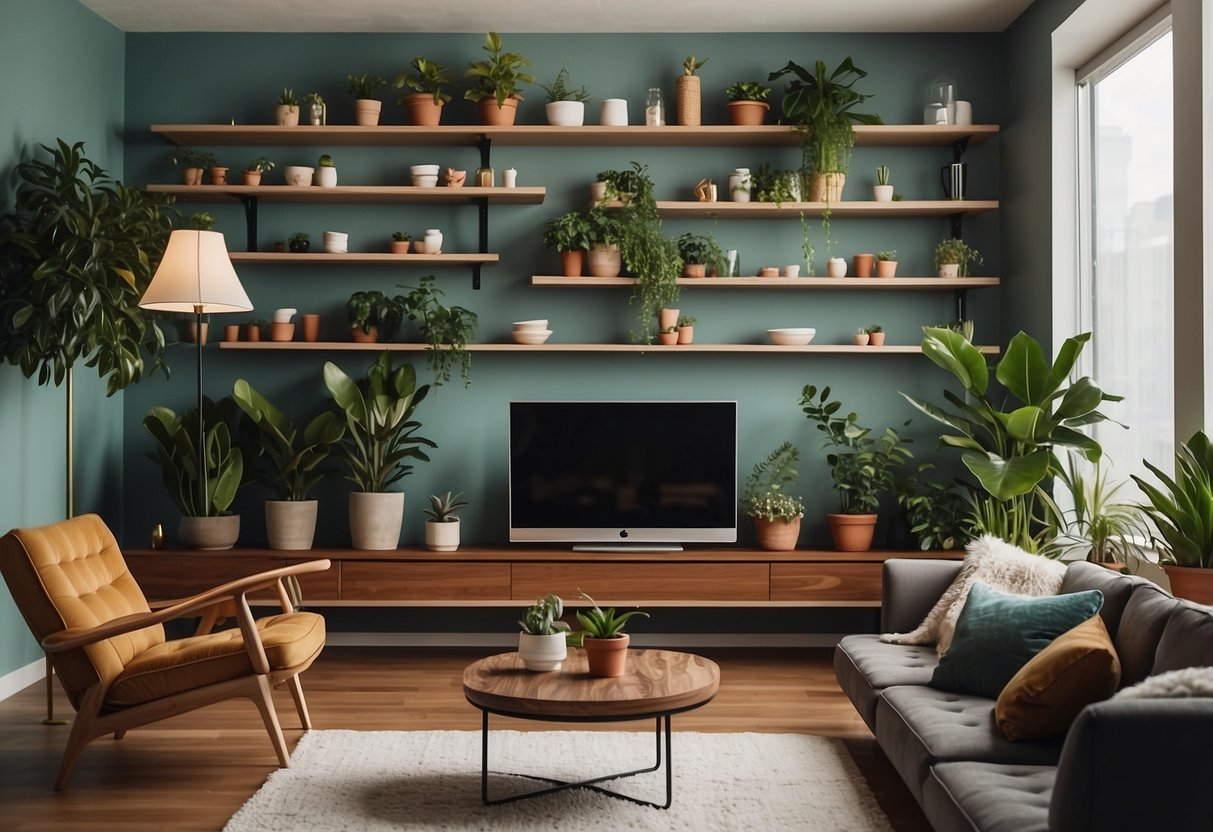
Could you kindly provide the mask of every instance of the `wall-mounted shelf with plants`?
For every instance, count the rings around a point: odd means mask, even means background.
[[[714,202],[682,201],[657,201],[657,207],[663,217],[681,218],[696,217],[719,218],[768,218],[821,217],[828,209],[832,218],[950,217],[962,214],[977,214],[998,210],[998,200],[910,200],[891,202],[845,200],[827,205],[823,202],[791,202],[787,203],[718,201]]]
[[[756,289],[845,291],[949,291],[1000,286],[1000,277],[944,278],[926,277],[868,278],[788,277],[763,278],[757,277],[678,278],[677,282],[682,288],[735,289],[739,290]],[[557,286],[565,288],[596,288],[627,287],[634,284],[635,279],[628,277],[603,278],[535,275],[530,279],[533,286]]]
[[[477,264],[487,265],[499,263],[499,254],[492,253],[397,254],[386,252],[356,252],[340,253],[318,252],[299,253],[283,252],[229,252],[232,263],[301,265],[365,264],[376,265],[413,265],[430,267],[441,266],[463,266]]]
[[[549,343],[539,345],[528,345],[512,343],[468,343],[465,348],[468,352],[499,352],[602,353],[651,353],[656,354],[679,353],[847,354],[862,355],[921,355],[920,345],[889,345],[879,348],[837,344],[813,344],[798,346],[784,346],[768,344],[747,344],[699,343],[667,346],[661,345],[606,343]],[[222,342],[220,348],[226,350],[295,351],[381,351],[422,352],[429,348],[422,343],[288,342],[257,341]],[[995,346],[981,346],[980,350],[985,354],[996,355],[1000,349]]]
[[[477,200],[486,200],[491,204],[542,204],[546,191],[543,187],[490,188],[476,187],[461,187],[457,188],[379,185],[343,185],[329,188],[283,185],[237,186],[149,184],[146,188],[149,192],[170,194],[182,201],[239,201],[246,198],[277,202],[308,203],[351,203],[432,204],[475,204]]]

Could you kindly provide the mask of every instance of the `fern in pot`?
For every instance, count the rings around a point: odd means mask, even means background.
[[[559,670],[567,654],[567,643],[571,628],[566,622],[559,620],[563,613],[563,603],[561,598],[553,593],[540,598],[526,610],[522,619],[518,622],[520,627],[518,652],[526,670],[544,672]]]

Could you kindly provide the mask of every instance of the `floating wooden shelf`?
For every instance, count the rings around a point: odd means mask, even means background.
[[[998,200],[907,200],[894,202],[854,201],[844,200],[828,206],[833,218],[949,217],[961,214],[983,213],[998,210]],[[771,218],[800,216],[820,217],[828,207],[824,202],[775,203],[718,201],[713,203],[693,201],[657,201],[658,211],[666,217]]]
[[[184,185],[150,184],[145,187],[149,192],[170,194],[183,201],[201,201],[205,202],[236,201],[242,198],[255,198],[260,201],[273,202],[434,204],[470,204],[485,197],[490,204],[542,204],[547,189],[540,187],[495,188],[464,187],[460,188],[375,185],[341,185],[331,188],[311,186],[267,185],[255,186],[231,185]]]
[[[434,255],[426,254],[399,254],[379,252],[361,252],[339,253],[317,252],[300,253],[284,252],[229,252],[232,263],[310,265],[331,264],[374,264],[408,266],[455,266],[477,264],[494,264],[499,262],[499,255],[495,253],[447,253]]]
[[[785,346],[769,344],[732,344],[710,343],[683,345],[673,345],[562,343],[558,342],[539,345],[526,345],[511,343],[476,343],[467,345],[467,350],[473,352],[620,353],[768,353],[803,354],[846,354],[872,356],[922,354],[919,345],[888,345],[878,347],[832,344],[812,344],[801,346]],[[418,352],[428,350],[428,345],[421,343],[304,342],[299,341],[281,342],[265,341],[253,342],[220,342],[221,349],[288,351],[302,350],[313,351],[377,351]],[[999,347],[983,345],[979,349],[986,354],[997,354]]]
[[[736,277],[732,278],[678,278],[677,283],[684,288],[814,290],[843,291],[897,291],[901,290],[940,291],[964,290],[974,288],[995,287],[1000,285],[1000,277],[943,278],[920,277],[872,278],[868,279],[815,277],[783,278]],[[596,277],[537,276],[531,276],[531,284],[537,286],[557,286],[565,288],[603,288],[633,286],[635,278],[625,277],[604,278]]]
[[[150,132],[179,145],[350,146],[476,146],[483,136],[498,146],[641,146],[664,147],[725,146],[792,146],[799,143],[799,136],[791,127],[774,125],[747,127],[724,125],[645,127],[641,126],[607,127],[590,125],[579,127],[556,127],[543,125],[419,127],[400,125],[367,127],[344,125],[282,127],[263,125],[153,124]],[[856,125],[854,131],[857,146],[947,146],[967,139],[971,145],[983,142],[999,134],[999,126],[986,124],[958,126],[909,125]]]

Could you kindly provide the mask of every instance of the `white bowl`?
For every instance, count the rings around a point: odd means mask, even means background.
[[[549,321],[546,319],[537,319],[535,320],[521,321],[512,323],[514,331],[542,331],[547,330]]]
[[[441,167],[436,164],[422,164],[410,166],[409,170],[412,175],[432,175],[437,176]]]
[[[768,335],[772,342],[778,345],[808,345],[816,333],[815,328],[778,328],[766,330]]]
[[[414,174],[412,177],[412,186],[428,188],[436,187],[438,178],[437,174]]]
[[[520,344],[531,345],[537,345],[545,343],[552,334],[552,330],[542,329],[525,329],[523,330],[516,330],[512,333],[515,341]]]
[[[285,180],[288,185],[297,186],[311,186],[314,172],[314,168],[306,166],[286,166],[284,169]]]

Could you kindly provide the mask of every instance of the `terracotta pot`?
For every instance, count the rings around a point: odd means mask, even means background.
[[[281,550],[307,550],[312,548],[317,520],[318,500],[293,501],[289,500],[266,500],[265,505],[267,544],[270,549]]]
[[[869,337],[869,345],[876,347],[884,346],[887,333],[882,331],[880,332],[872,332],[868,333]]]
[[[246,186],[259,186],[262,180],[263,174],[261,171],[249,171],[245,170],[242,175],[242,183]]]
[[[352,548],[366,550],[392,550],[398,548],[402,525],[405,496],[404,492],[350,492],[348,505]]]
[[[178,540],[188,548],[203,550],[220,550],[232,548],[238,540],[240,527],[240,516],[236,514],[211,517],[200,517],[182,516],[178,531]]]
[[[378,334],[377,327],[373,325],[369,327],[369,331],[365,331],[360,327],[355,327],[351,329],[351,336],[353,341],[357,343],[378,343]]]
[[[877,260],[875,266],[875,273],[877,278],[890,278],[895,277],[898,262],[891,260]]]
[[[683,276],[687,278],[704,278],[706,275],[706,264],[694,263],[685,263],[683,270]]]
[[[694,335],[694,326],[680,326],[677,331],[677,344],[689,344],[693,343]]]
[[[260,326],[252,324],[245,324],[243,330],[244,340],[250,342],[261,342],[261,330]]]
[[[772,278],[780,276],[778,267],[770,266],[764,266],[758,270],[758,276],[764,278]]]
[[[410,123],[416,126],[436,126],[440,124],[443,107],[445,102],[440,101],[435,104],[433,95],[428,93],[414,93],[405,97],[404,101]]]
[[[300,108],[296,105],[280,105],[275,106],[275,121],[278,126],[299,126]]]
[[[731,123],[737,126],[758,126],[763,124],[769,107],[769,103],[762,101],[738,100],[728,102],[727,106]]]
[[[796,548],[801,526],[801,518],[796,518],[790,521],[779,519],[772,521],[759,517],[755,517],[754,522],[760,548],[769,551],[791,551]]]
[[[624,675],[626,668],[627,649],[630,642],[630,635],[624,633],[620,637],[607,639],[585,638],[583,642],[587,657],[589,674],[598,677],[618,677]]]
[[[824,202],[833,204],[842,201],[842,195],[847,175],[840,173],[831,173],[827,174],[814,174],[810,180],[808,202]]]
[[[663,345],[674,345],[678,343],[678,334],[676,330],[672,332],[659,332],[658,337],[659,343]]]
[[[588,253],[587,264],[589,275],[596,277],[617,277],[622,269],[621,254],[617,246],[593,246]]]
[[[1205,605],[1213,605],[1213,569],[1194,567],[1183,567],[1164,564],[1163,567],[1171,584],[1171,591],[1173,595]]]
[[[209,174],[212,185],[224,185],[228,184],[228,175],[229,167],[224,167],[217,166],[209,168]]]
[[[871,277],[875,260],[875,256],[870,253],[861,253],[853,256],[853,268],[855,276],[859,278],[867,278]]]
[[[868,551],[871,547],[878,515],[874,514],[827,514],[827,520],[835,546],[838,551]]]
[[[568,277],[579,277],[582,275],[586,252],[582,250],[559,251],[563,276]]]
[[[319,333],[320,318],[319,314],[313,313],[306,313],[301,316],[302,326],[302,339],[306,342],[317,342]]]
[[[658,312],[658,325],[659,331],[668,330],[677,326],[677,322],[680,312],[679,308],[673,308],[663,307]]]
[[[354,101],[355,115],[355,123],[360,126],[378,126],[382,102],[374,99],[357,99]]]
[[[699,126],[701,122],[701,85],[699,76],[685,75],[677,76],[676,89],[678,124],[686,126]]]
[[[457,519],[450,522],[442,522],[427,519],[425,527],[425,537],[427,549],[435,551],[452,552],[458,549],[460,542],[460,521]]]
[[[869,343],[870,337],[867,332],[858,332],[853,335],[854,344],[857,346],[867,346]]]
[[[207,342],[209,327],[209,323],[204,321],[201,325],[200,336],[197,321],[189,321],[187,325],[187,338],[190,343],[200,343],[205,345]]]
[[[404,254],[408,253],[411,243],[410,241],[399,241],[393,240],[391,243],[391,252],[395,254]]]
[[[535,672],[547,672],[559,670],[563,661],[567,656],[567,636],[561,632],[548,635],[535,635],[520,631],[518,653],[526,669]]]
[[[182,171],[183,184],[194,186],[201,185],[203,173],[203,168],[199,167],[195,168],[183,168]]]
[[[496,98],[492,96],[480,99],[479,105],[482,124],[490,126],[510,126],[515,123],[518,104],[518,98],[507,98],[503,106],[498,107]]]
[[[224,332],[223,341],[228,342],[238,342],[240,338],[240,324],[232,324],[230,325],[225,325]]]
[[[288,342],[294,339],[295,323],[290,323],[274,322],[270,324],[270,340],[274,342]]]

